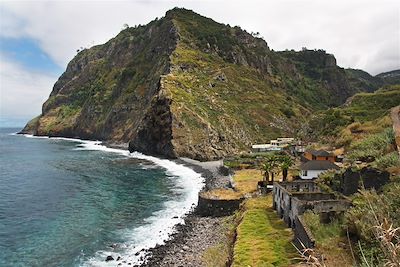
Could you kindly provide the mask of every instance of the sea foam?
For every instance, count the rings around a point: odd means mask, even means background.
[[[137,152],[130,153],[129,151],[121,149],[107,147],[103,145],[101,141],[91,141],[78,139],[58,137],[52,137],[23,135],[30,138],[47,138],[50,140],[62,140],[76,142],[80,144],[74,150],[87,150],[100,151],[118,154],[122,156],[144,160],[151,162],[165,169],[166,179],[172,179],[176,187],[172,189],[182,197],[178,200],[166,201],[162,210],[153,213],[150,217],[146,218],[142,226],[132,229],[125,229],[119,233],[127,240],[123,244],[119,244],[118,254],[112,250],[100,250],[94,255],[82,262],[81,266],[115,266],[116,261],[105,262],[105,258],[110,255],[116,258],[121,256],[122,260],[118,262],[126,266],[132,266],[126,264],[139,264],[146,261],[146,250],[165,243],[173,232],[176,225],[180,223],[184,224],[184,216],[197,204],[198,193],[204,185],[204,179],[200,174],[185,166],[166,159],[162,159]]]

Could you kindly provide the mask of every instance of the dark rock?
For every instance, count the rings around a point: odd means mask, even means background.
[[[107,261],[105,262],[111,261],[115,260],[114,259],[110,254],[109,257],[108,255],[105,261]]]
[[[346,170],[343,174],[336,178],[341,182],[339,188],[332,188],[346,195],[350,195],[355,193],[363,187],[366,189],[374,189],[378,191],[381,190],[382,186],[389,182],[390,178],[390,174],[386,171],[382,171],[377,169],[368,167],[365,167],[359,171],[354,171],[350,168]]]

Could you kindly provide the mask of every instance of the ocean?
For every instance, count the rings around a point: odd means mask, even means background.
[[[142,250],[163,243],[168,237],[177,223],[183,223],[184,214],[190,211],[197,200],[197,194],[203,185],[203,177],[191,169],[172,161],[144,155],[139,153],[105,147],[99,142],[74,139],[25,136],[14,134],[20,129],[0,128],[0,266],[116,266],[116,261],[105,262],[106,256],[120,257],[127,263],[137,264],[144,254]]]

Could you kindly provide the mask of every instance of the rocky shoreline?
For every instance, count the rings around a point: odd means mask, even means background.
[[[195,209],[186,216],[184,224],[177,225],[173,234],[171,234],[171,238],[162,245],[149,249],[146,254],[150,255],[146,262],[141,265],[141,267],[160,266],[203,266],[203,255],[206,250],[219,244],[229,242],[224,224],[226,217],[200,217]],[[202,174],[205,178],[205,185],[204,190],[209,190],[215,188],[231,187],[231,181],[230,175],[226,173],[221,174],[220,167],[223,161],[201,162],[185,158],[177,160],[177,162],[185,165]]]

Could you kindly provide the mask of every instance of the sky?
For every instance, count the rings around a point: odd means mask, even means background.
[[[239,26],[249,32],[259,32],[271,49],[278,50],[292,49],[299,50],[303,47],[310,49],[323,49],[335,55],[339,66],[362,69],[373,75],[400,68],[400,1],[390,0],[335,0],[259,0],[227,1],[217,0],[191,1],[187,0],[173,1],[164,0],[152,1],[73,1],[20,1],[16,0],[10,1],[0,0],[0,126],[22,126],[30,119],[40,114],[42,105],[49,95],[55,82],[65,69],[68,63],[76,54],[77,49],[104,43],[119,33],[125,23],[131,26],[147,23],[155,18],[164,16],[166,11],[175,7],[184,7],[222,23]]]

